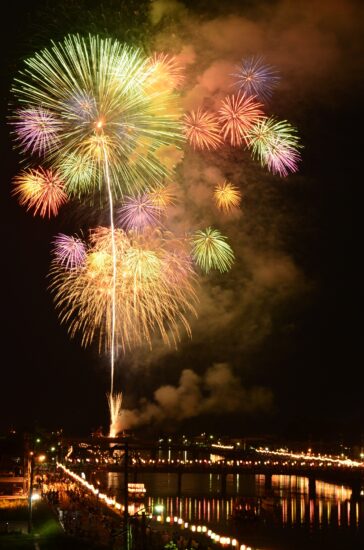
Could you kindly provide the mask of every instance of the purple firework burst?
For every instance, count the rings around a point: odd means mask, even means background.
[[[237,78],[237,87],[248,95],[256,96],[256,97],[265,102],[269,101],[274,89],[277,85],[280,79],[278,74],[272,66],[266,65],[262,56],[251,56],[242,59],[241,65],[237,66],[238,72],[231,75]]]
[[[156,206],[151,197],[147,194],[143,194],[135,197],[128,197],[123,205],[118,210],[118,219],[117,217],[118,224],[128,230],[132,229],[137,230],[141,230],[147,227],[158,225],[160,221],[161,210],[160,207]]]
[[[86,245],[80,238],[59,233],[54,240],[54,254],[56,258],[62,265],[68,269],[73,269],[79,267],[84,263],[86,256]]]
[[[18,140],[25,151],[36,152],[41,155],[52,149],[58,142],[58,133],[62,124],[49,110],[36,107],[27,109],[19,110],[16,113],[18,120],[13,123]]]
[[[269,170],[274,174],[278,174],[283,177],[286,177],[290,172],[295,173],[298,169],[298,164],[301,159],[300,153],[295,149],[277,140],[276,143],[270,143],[265,154],[264,161]]]

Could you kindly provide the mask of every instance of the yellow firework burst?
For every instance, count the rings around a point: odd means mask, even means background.
[[[242,196],[240,190],[234,185],[229,182],[225,181],[222,183],[215,186],[214,193],[214,198],[216,206],[221,210],[226,213],[228,213],[235,208],[238,208],[241,202]]]

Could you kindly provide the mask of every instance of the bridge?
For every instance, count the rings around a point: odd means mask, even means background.
[[[136,483],[140,473],[160,473],[175,474],[177,478],[177,493],[181,494],[183,476],[187,474],[215,474],[219,476],[221,494],[226,495],[227,475],[265,475],[265,487],[268,492],[272,487],[272,475],[298,476],[308,478],[309,498],[316,498],[316,480],[348,486],[352,491],[352,500],[359,500],[363,494],[364,478],[364,465],[352,461],[289,453],[270,452],[255,450],[248,451],[229,445],[206,444],[205,445],[131,441],[125,438],[99,438],[77,439],[73,438],[62,441],[63,453],[67,449],[69,468],[86,471],[93,470],[124,473]],[[65,455],[59,458],[64,462]],[[172,456],[179,457],[172,460]],[[72,452],[68,452],[71,446]]]

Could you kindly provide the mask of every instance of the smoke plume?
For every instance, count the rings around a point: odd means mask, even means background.
[[[208,369],[202,377],[190,369],[183,369],[177,386],[169,385],[160,386],[154,393],[154,399],[150,401],[144,399],[140,400],[139,407],[134,409],[123,409],[120,418],[120,430],[133,428],[150,423],[161,423],[165,420],[177,422],[205,414],[216,414],[238,412],[244,413],[258,411],[266,411],[270,409],[273,399],[271,391],[263,387],[252,387],[248,389],[242,386],[239,378],[235,376],[228,364],[219,362]]]

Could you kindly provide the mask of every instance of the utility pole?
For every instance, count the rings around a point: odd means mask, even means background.
[[[32,530],[32,501],[33,487],[34,465],[34,454],[30,452],[30,455],[28,459],[28,474],[29,478],[28,499],[28,533],[30,534]]]
[[[128,452],[129,451],[128,446],[128,442],[129,441],[125,440],[124,447],[124,533],[123,550],[129,550],[129,527],[128,522],[129,524],[128,505],[129,500],[128,485],[128,463],[129,459]]]

